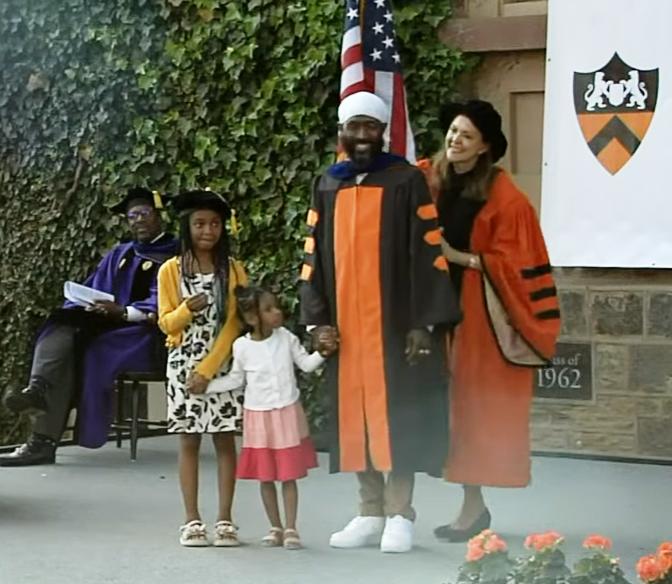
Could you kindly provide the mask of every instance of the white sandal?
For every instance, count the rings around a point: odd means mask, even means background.
[[[283,529],[278,527],[271,527],[268,534],[262,538],[261,542],[263,547],[281,547],[283,544]]]
[[[241,545],[238,539],[237,527],[230,521],[223,520],[215,523],[214,528],[215,533],[213,545],[217,547],[236,547]]]
[[[180,527],[180,545],[187,547],[205,547],[210,545],[207,537],[207,529],[201,520],[193,520],[188,523]]]
[[[303,548],[297,529],[288,528],[284,530],[283,539],[283,547],[288,550],[298,550]]]

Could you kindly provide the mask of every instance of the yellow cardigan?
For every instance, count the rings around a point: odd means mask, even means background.
[[[173,257],[162,265],[158,274],[158,299],[159,317],[158,324],[160,328],[167,336],[166,344],[170,349],[179,346],[182,341],[182,333],[192,320],[193,314],[182,297],[180,283],[180,270],[179,257]],[[210,351],[201,361],[194,370],[210,380],[230,357],[233,343],[243,328],[237,314],[237,305],[233,291],[237,285],[245,286],[248,280],[243,264],[231,258],[229,262],[228,297],[226,319]]]

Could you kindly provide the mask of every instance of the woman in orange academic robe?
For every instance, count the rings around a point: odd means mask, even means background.
[[[545,244],[535,210],[505,171],[493,164],[505,154],[507,141],[501,129],[501,117],[489,102],[475,101],[447,106],[443,119],[447,130],[445,146],[432,161],[420,161],[419,166],[425,171],[436,202],[444,238],[442,246],[450,265],[451,277],[460,297],[464,318],[452,335],[450,355],[450,384],[451,424],[449,454],[445,471],[446,480],[464,485],[464,502],[456,520],[435,530],[437,537],[451,541],[465,541],[490,525],[491,518],[482,495],[481,486],[525,487],[530,480],[529,414],[532,397],[533,369],[551,360],[560,326],[558,301]]]

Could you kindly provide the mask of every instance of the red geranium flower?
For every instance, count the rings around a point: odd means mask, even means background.
[[[612,543],[611,539],[601,535],[597,534],[593,534],[588,536],[583,543],[583,547],[587,549],[610,550],[612,547]]]
[[[487,540],[484,545],[484,550],[488,553],[504,552],[507,551],[507,545],[505,541],[498,536],[494,535]]]
[[[488,554],[503,552],[507,550],[507,543],[491,530],[487,529],[468,541],[466,560],[470,562],[478,561]]]
[[[474,547],[469,547],[466,556],[466,560],[469,562],[474,562],[479,560],[483,558],[486,554],[485,550],[481,547],[472,546]]]
[[[658,557],[654,555],[649,555],[641,558],[638,562],[636,568],[639,578],[644,582],[654,582],[662,578],[665,572]]]
[[[563,536],[557,532],[553,531],[549,531],[544,533],[529,535],[525,540],[524,544],[526,548],[535,550],[535,551],[540,552],[558,545],[564,541]]]

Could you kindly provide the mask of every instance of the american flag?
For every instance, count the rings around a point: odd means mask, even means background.
[[[389,141],[389,152],[403,156],[411,162],[415,162],[415,143],[408,116],[403,76],[394,30],[392,9],[390,0],[346,0],[346,10],[344,31],[341,54],[341,65],[342,69],[340,93],[341,100],[353,93],[360,91],[368,91],[376,94],[386,102],[390,110],[390,116],[386,136]]]

